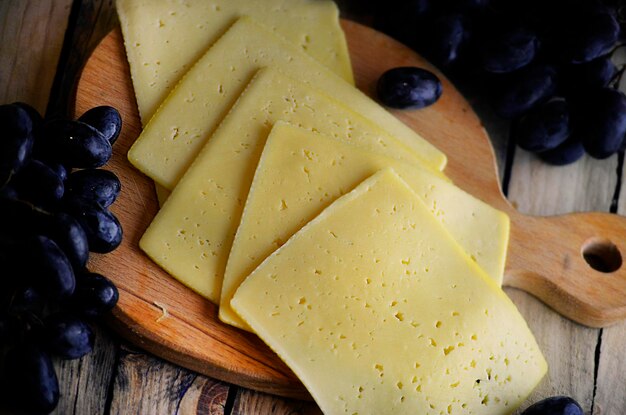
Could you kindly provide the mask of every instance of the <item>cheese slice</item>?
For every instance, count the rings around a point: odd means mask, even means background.
[[[498,415],[511,413],[536,386],[547,370],[546,362],[523,318],[503,291],[466,255],[409,187],[390,170],[377,174],[337,201],[296,234],[249,276],[238,290],[231,303],[234,309],[298,376],[325,414],[467,414]]]
[[[140,241],[140,247],[158,264],[182,282],[215,303],[219,302],[223,277],[227,259],[259,158],[272,126],[276,121],[285,120],[307,129],[321,132],[383,154],[417,163],[414,154],[401,143],[386,134],[367,120],[341,106],[331,99],[309,87],[284,76],[275,70],[263,69],[258,73],[194,161],[158,213]]]
[[[248,18],[241,18],[219,39],[188,73],[159,109],[155,117],[151,119],[129,152],[129,158],[133,165],[160,184],[169,189],[173,188],[257,70],[264,66],[273,66],[285,74],[321,90],[375,123],[389,134],[400,140],[418,155],[422,162],[440,171],[445,165],[445,155],[360,91],[315,61],[296,47],[279,38]]]
[[[356,187],[359,183],[382,168],[391,167],[399,174],[425,203],[440,223],[447,229],[468,255],[476,261],[499,286],[502,281],[509,231],[508,216],[477,199],[446,181],[421,168],[314,133],[280,122],[275,124],[263,150],[228,259],[222,288],[219,317],[223,321],[241,328],[248,329],[232,310],[230,300],[243,280],[269,255],[337,198]]]
[[[348,82],[354,83],[346,41],[338,19],[338,10],[333,1],[325,0],[116,0],[116,6],[120,21],[141,119],[145,125],[174,86],[211,45],[241,16],[248,15],[261,22],[336,73]]]

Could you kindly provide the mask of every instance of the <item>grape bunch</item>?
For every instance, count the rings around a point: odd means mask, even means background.
[[[476,85],[488,95],[497,114],[511,121],[510,139],[526,150],[535,153],[545,162],[556,165],[565,165],[576,161],[586,153],[597,159],[604,159],[624,149],[626,130],[626,95],[616,89],[624,68],[617,68],[610,58],[622,41],[625,8],[617,1],[581,0],[370,0],[367,7],[360,5],[358,9],[374,17],[374,26],[412,47],[441,67],[453,78]]]
[[[59,386],[51,358],[78,359],[93,349],[94,334],[89,321],[106,313],[114,307],[118,299],[118,290],[110,280],[99,274],[90,272],[87,267],[90,252],[107,253],[115,249],[122,241],[122,228],[118,220],[108,208],[115,200],[121,189],[120,180],[111,172],[99,168],[106,164],[112,155],[112,147],[121,132],[121,117],[116,109],[106,106],[93,108],[76,120],[57,119],[44,121],[35,109],[24,103],[0,105],[0,257],[0,381],[0,406],[28,413],[48,413],[56,407],[59,399]]]

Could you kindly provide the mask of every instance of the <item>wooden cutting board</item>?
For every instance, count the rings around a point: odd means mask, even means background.
[[[595,327],[605,326],[626,318],[626,269],[621,266],[621,252],[626,252],[626,219],[603,213],[574,214],[548,218],[532,217],[520,214],[507,202],[500,189],[493,150],[481,122],[463,97],[443,75],[411,50],[380,33],[355,23],[344,20],[343,25],[348,39],[357,86],[372,96],[378,77],[387,69],[400,66],[420,66],[437,73],[443,81],[444,94],[436,104],[423,110],[393,112],[401,119],[447,154],[449,162],[445,172],[457,185],[488,203],[508,213],[511,219],[511,236],[504,283],[530,292],[562,314],[580,323]],[[158,210],[158,205],[153,183],[129,164],[125,154],[140,132],[141,128],[120,29],[110,33],[100,44],[87,62],[78,84],[75,111],[77,116],[96,105],[112,105],[121,112],[124,122],[122,133],[114,148],[114,155],[108,167],[121,178],[123,191],[112,209],[124,226],[123,244],[113,254],[92,256],[89,267],[110,277],[120,289],[120,300],[110,321],[111,325],[125,337],[145,349],[170,361],[212,377],[253,389],[290,397],[310,399],[309,395],[291,371],[256,336],[221,323],[217,317],[217,307],[180,284],[148,259],[139,249],[138,241]]]

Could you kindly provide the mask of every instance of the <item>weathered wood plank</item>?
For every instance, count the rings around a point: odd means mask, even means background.
[[[108,389],[116,362],[117,344],[106,330],[94,325],[94,332],[96,337],[94,349],[90,354],[78,360],[66,361],[55,359],[54,363],[58,374],[61,396],[59,404],[53,414],[63,415],[104,414],[107,400]]]
[[[0,103],[23,101],[32,105],[41,112],[45,111],[61,50],[71,8],[72,0],[6,0],[0,2],[0,72]]]
[[[522,212],[538,215],[550,215],[569,212],[593,210],[608,212],[616,184],[615,170],[616,160],[597,161],[586,157],[573,165],[566,167],[553,167],[546,165],[530,154],[518,149],[513,164],[509,186],[509,198]],[[595,354],[599,330],[586,328],[561,317],[527,294],[516,290],[507,290],[533,330],[549,364],[549,374],[542,384],[529,399],[529,403],[549,396],[559,394],[573,396],[587,412],[591,410],[594,391]]]
[[[275,415],[322,415],[321,411],[315,403],[282,398],[255,391],[244,389],[240,389],[236,395],[231,415],[250,415],[254,414]]]
[[[230,385],[215,381],[148,355],[138,352],[127,346],[121,346],[120,357],[114,383],[110,414],[116,415],[137,414],[223,414]]]

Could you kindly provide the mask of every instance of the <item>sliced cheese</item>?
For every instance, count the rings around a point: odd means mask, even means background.
[[[140,247],[158,264],[179,280],[215,303],[219,302],[224,271],[231,245],[262,149],[275,121],[285,120],[307,129],[321,132],[383,154],[417,163],[414,154],[400,143],[357,114],[350,111],[326,96],[305,85],[284,76],[275,70],[263,69],[258,73],[194,161],[158,213],[140,241]]]
[[[256,71],[264,66],[273,66],[285,74],[321,90],[375,123],[389,134],[401,140],[420,157],[423,163],[441,171],[445,164],[445,155],[360,91],[316,62],[298,48],[277,37],[248,18],[242,18],[235,23],[221,39],[217,41],[188,73],[159,109],[155,117],[151,119],[129,152],[129,159],[137,168],[168,189],[173,188],[217,126],[231,107]]]
[[[307,53],[349,82],[354,83],[346,41],[338,19],[338,10],[333,1],[325,0],[116,0],[116,6],[120,21],[137,101],[142,120],[145,125],[174,86],[211,45],[241,16],[248,15],[263,23],[273,31],[296,45],[298,49]]]
[[[498,415],[512,413],[546,373],[546,362],[523,318],[506,295],[460,248],[411,189],[392,172],[384,171],[369,179],[332,205],[295,235],[250,275],[238,290],[231,303],[237,312],[298,376],[325,414],[467,414]]]
[[[219,314],[221,320],[241,328],[248,329],[230,307],[230,300],[243,280],[269,255],[337,198],[356,187],[359,183],[382,168],[392,167],[422,199],[440,223],[447,229],[468,255],[475,260],[497,284],[501,285],[509,233],[509,220],[507,215],[495,209],[427,171],[400,161],[280,122],[275,124],[265,146],[248,195],[240,224],[230,252],[223,282]]]

